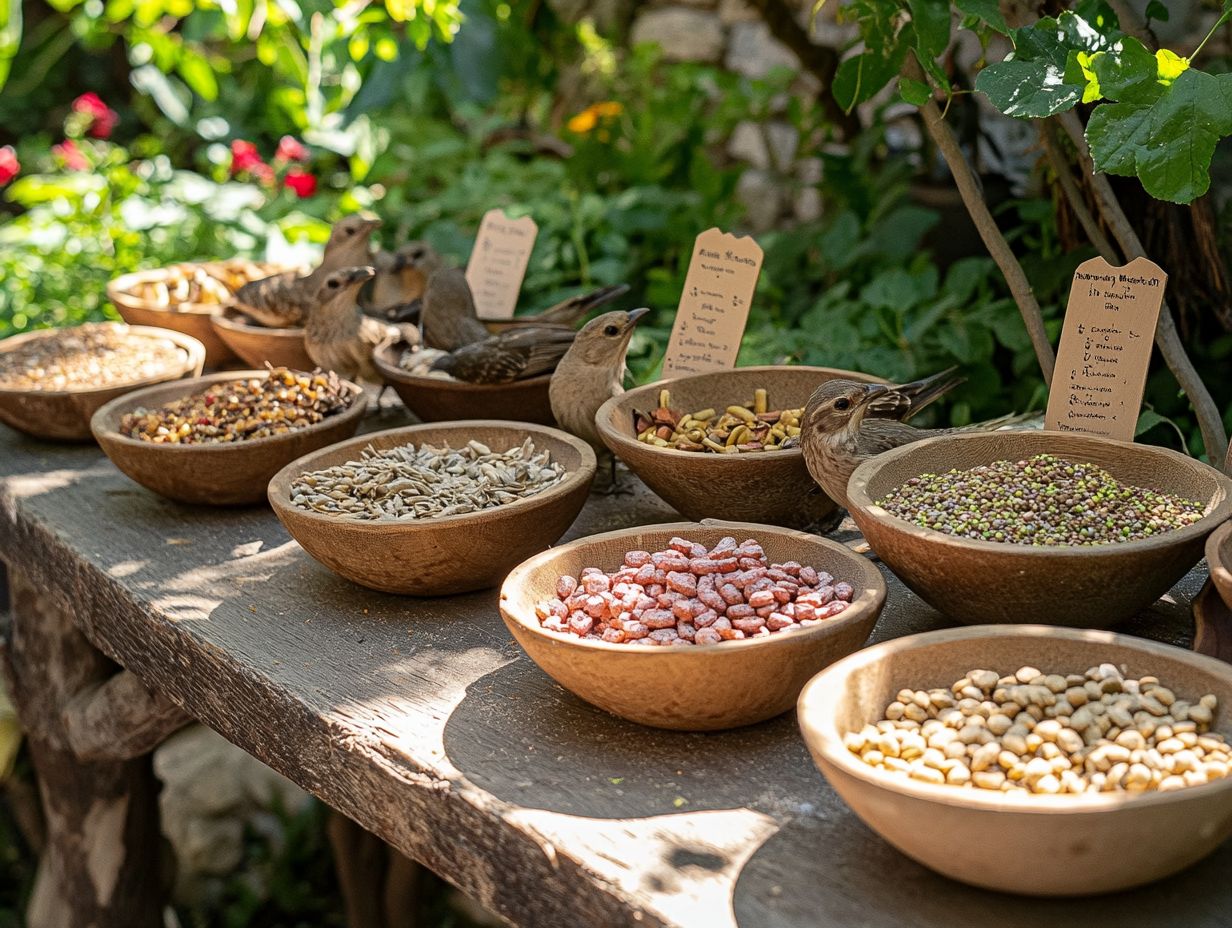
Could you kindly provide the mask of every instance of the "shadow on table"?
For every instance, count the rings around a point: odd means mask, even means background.
[[[841,803],[823,818],[811,816],[794,819],[766,841],[743,867],[734,890],[733,906],[739,928],[797,928],[801,925],[836,925],[866,928],[902,928],[906,926],[944,926],[948,928],[1036,928],[1185,928],[1193,925],[1232,926],[1232,914],[1217,889],[1232,871],[1232,842],[1225,843],[1214,855],[1176,876],[1124,893],[1077,899],[1053,899],[1016,896],[969,887],[936,874],[899,853],[873,833]],[[1035,850],[1021,847],[989,847],[989,853],[1028,859]]]

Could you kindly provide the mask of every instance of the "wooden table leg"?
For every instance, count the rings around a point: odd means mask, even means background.
[[[345,907],[348,928],[416,928],[419,922],[418,909],[421,902],[419,890],[421,867],[341,813],[331,809],[326,826]]]
[[[82,706],[94,692],[113,700],[117,692],[133,694],[133,680],[123,680],[116,687],[117,667],[89,644],[73,624],[71,606],[52,592],[35,590],[21,573],[9,571],[12,624],[4,655],[10,693],[27,737],[29,754],[38,782],[46,825],[45,843],[27,913],[27,928],[160,928],[170,883],[163,867],[157,803],[157,787],[148,750],[156,743],[155,729],[165,734],[184,723],[185,717],[145,691],[146,707],[137,714],[146,716],[154,706],[161,719],[157,723],[140,725],[140,735],[131,743],[123,734],[131,720],[115,712],[116,729],[109,750],[92,752],[99,758],[84,763],[73,747],[74,724],[80,733],[82,719],[98,721],[105,714]],[[92,741],[102,741],[96,728]]]

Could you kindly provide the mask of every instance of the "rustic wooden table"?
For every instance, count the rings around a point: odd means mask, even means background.
[[[520,653],[500,621],[495,590],[445,599],[419,600],[377,594],[346,583],[304,555],[265,507],[226,511],[182,507],[152,495],[120,475],[96,448],[44,444],[0,428],[0,555],[14,574],[13,674],[29,688],[37,684],[74,696],[78,713],[47,714],[35,743],[44,757],[73,747],[71,783],[112,797],[78,816],[110,817],[130,843],[148,810],[148,736],[112,735],[127,750],[90,749],[81,718],[97,720],[107,703],[81,708],[81,694],[120,688],[134,675],[157,694],[140,720],[151,733],[175,714],[167,699],[520,926],[785,926],[1172,926],[1232,925],[1232,843],[1192,870],[1160,884],[1110,897],[1069,901],[1025,899],[972,889],[937,876],[883,844],[844,806],[813,767],[791,716],[724,734],[680,734],[646,729],[607,715],[564,692]],[[113,668],[97,664],[79,680],[65,682],[69,658],[82,659],[72,641],[51,655],[37,637],[48,597],[61,604],[90,644],[132,672],[110,679]],[[633,496],[591,498],[570,537],[676,516],[640,486]],[[1187,646],[1193,633],[1188,606],[1205,573],[1196,570],[1163,602],[1122,629]],[[62,852],[60,894],[119,892],[140,862],[138,854],[108,867]],[[943,626],[946,621],[889,576],[890,592],[874,641]],[[135,917],[108,922],[106,899],[94,899],[94,918],[73,925],[146,924]],[[1029,856],[1032,848],[988,847],[988,853]]]

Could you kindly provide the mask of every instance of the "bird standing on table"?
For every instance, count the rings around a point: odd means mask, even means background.
[[[400,339],[413,339],[418,337],[414,327],[389,325],[364,315],[357,305],[358,292],[374,275],[373,267],[348,267],[329,274],[320,286],[316,303],[309,312],[305,328],[305,345],[310,358],[323,369],[333,371],[346,379],[382,383],[382,379],[373,362],[372,355],[376,349]]]
[[[549,385],[549,397],[553,414],[560,427],[590,444],[601,457],[607,450],[595,425],[595,414],[608,399],[623,394],[627,351],[638,320],[650,311],[646,307],[627,311],[612,311],[596,317],[579,331],[572,345],[558,365]]]
[[[320,265],[309,274],[301,277],[293,272],[275,275],[245,284],[235,295],[235,307],[261,325],[274,328],[289,328],[303,326],[309,312],[317,301],[324,281],[332,273],[341,269],[370,264],[371,256],[370,234],[381,224],[379,220],[350,216],[335,223],[331,230]]]
[[[959,428],[923,429],[908,425],[906,420],[962,382],[950,369],[928,378],[901,385],[869,384],[846,380],[829,380],[816,389],[807,403],[801,422],[800,444],[809,473],[827,494],[840,505],[847,507],[847,485],[854,470],[863,462],[885,451],[926,438],[966,431],[989,431],[1024,420],[1036,414],[1008,416]]]

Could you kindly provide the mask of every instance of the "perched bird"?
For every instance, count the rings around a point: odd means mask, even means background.
[[[559,326],[523,326],[488,336],[480,341],[462,346],[438,358],[432,365],[432,370],[444,371],[459,380],[481,384],[501,384],[529,378],[552,371],[573,344],[578,333],[567,327]]]
[[[449,351],[484,340],[491,334],[479,319],[471,290],[461,269],[450,268],[441,270],[431,276],[423,299],[422,326],[425,345]],[[507,330],[525,327],[541,328],[554,326],[570,330],[591,311],[619,297],[628,291],[628,285],[621,284],[603,287],[589,293],[571,297],[539,313],[500,321]]]
[[[816,389],[807,403],[801,422],[800,444],[810,475],[830,497],[843,506],[847,506],[847,486],[852,473],[863,462],[885,451],[930,437],[958,432],[992,430],[1022,421],[1034,415],[1008,416],[959,428],[920,429],[905,422],[923,407],[962,382],[960,378],[954,378],[952,369],[928,378],[901,385],[868,384],[845,380],[829,380]]]
[[[235,307],[260,324],[268,327],[285,328],[303,326],[310,309],[316,302],[323,282],[333,271],[370,264],[371,232],[380,225],[379,220],[350,216],[335,223],[331,230],[320,265],[309,274],[300,276],[292,272],[272,276],[245,284],[235,295]]]
[[[418,338],[414,327],[390,325],[364,315],[357,305],[358,292],[376,273],[370,266],[344,268],[330,273],[320,285],[316,302],[309,311],[305,328],[305,343],[308,354],[320,368],[334,371],[346,379],[382,383],[382,379],[372,360],[373,350],[399,340]]]
[[[442,257],[424,241],[410,241],[392,253],[380,252],[375,262],[376,274],[362,302],[365,313],[389,322],[409,322],[418,318],[428,280],[442,265]]]
[[[607,312],[590,321],[578,333],[572,345],[557,366],[549,385],[549,396],[553,414],[560,427],[589,443],[601,458],[608,451],[597,431],[595,417],[600,406],[610,398],[623,393],[626,355],[637,321],[649,311],[644,307],[627,312],[619,311]]]

